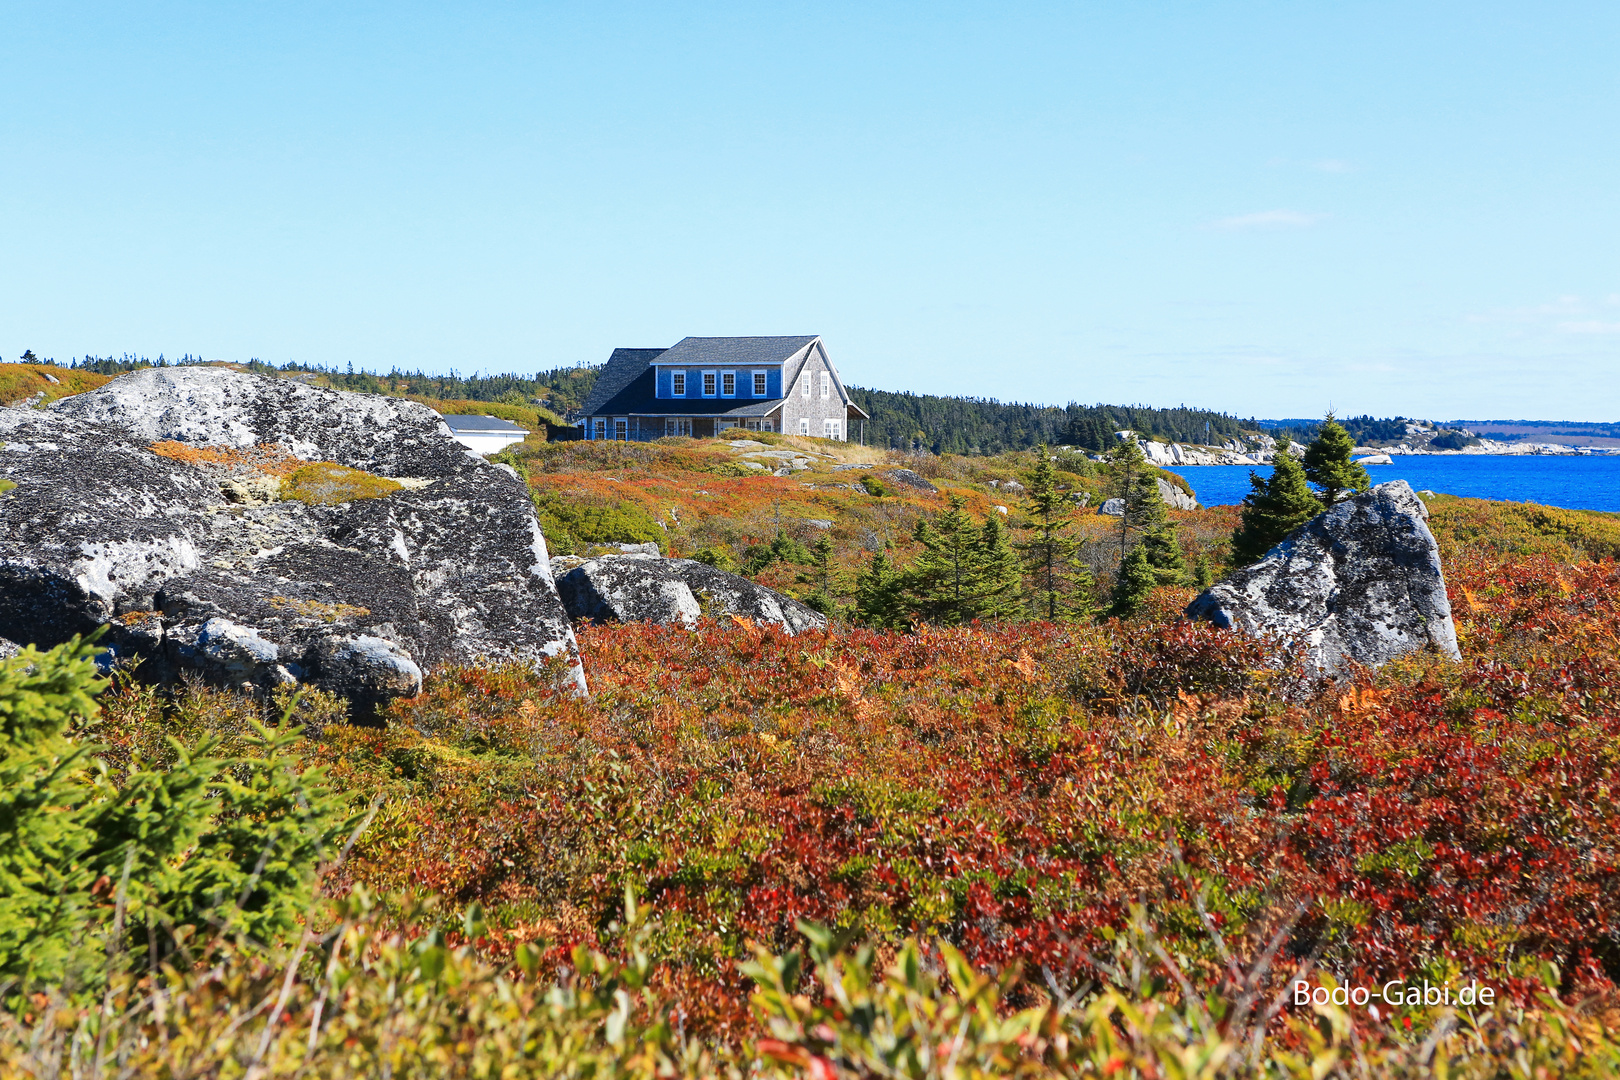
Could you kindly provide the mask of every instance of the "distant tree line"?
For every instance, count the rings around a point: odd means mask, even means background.
[[[446,400],[488,401],[518,405],[541,404],[560,414],[580,407],[595,381],[598,368],[560,368],[537,372],[531,376],[512,373],[473,375],[430,375],[419,371],[409,372],[393,369],[385,375],[355,370],[351,364],[346,371],[314,365],[290,363],[277,367],[250,360],[249,369],[270,372],[305,372],[322,375],[332,388],[356,392],[418,396]]]
[[[992,398],[954,397],[874,390],[851,386],[851,398],[872,417],[864,423],[867,444],[936,453],[991,454],[1008,450],[1028,449],[1041,444],[1078,446],[1099,452],[1112,447],[1114,431],[1133,430],[1145,437],[1197,443],[1219,441],[1255,429],[1256,423],[1213,411],[1184,407],[1165,409],[1135,406],[1069,404],[1063,407],[1001,402]]]
[[[1442,425],[1400,416],[1389,418],[1375,418],[1370,415],[1365,414],[1346,418],[1338,422],[1358,446],[1383,446],[1401,442],[1408,437],[1406,428],[1409,423],[1429,423],[1439,433],[1429,441],[1430,446],[1454,450],[1479,443],[1479,438],[1464,434],[1461,423]],[[1280,440],[1289,439],[1303,443],[1319,437],[1320,423],[1313,421],[1285,420],[1261,423],[1269,433]]]
[[[1376,419],[1369,415],[1349,417],[1341,421],[1343,427],[1359,445],[1380,445],[1398,441],[1406,436],[1406,426],[1409,421],[1404,417],[1396,417],[1392,419]]]
[[[67,367],[103,375],[112,376],[147,367],[164,367],[203,363],[203,358],[187,354],[172,362],[161,355],[155,360],[126,353],[118,358],[87,356],[73,360]],[[54,363],[54,361],[32,359],[31,351],[21,358],[23,363]]]
[[[871,416],[864,424],[866,444],[941,454],[992,454],[1044,445],[1070,445],[1098,453],[1112,451],[1117,430],[1131,430],[1146,438],[1193,444],[1219,443],[1264,428],[1277,438],[1307,442],[1318,435],[1315,421],[1262,422],[1204,409],[1069,403],[1064,407],[1002,402],[993,398],[954,397],[849,387],[851,398]],[[583,407],[601,370],[601,365],[557,368],[532,374],[436,375],[392,369],[386,374],[291,362],[277,366],[254,359],[241,366],[268,374],[305,373],[320,375],[334,388],[358,392],[525,405],[540,404],[562,416]],[[85,356],[68,366],[113,376],[139,368],[203,363],[201,356],[154,360],[126,353],[118,358]],[[1377,419],[1365,414],[1340,421],[1359,445],[1381,444],[1404,437],[1407,418]],[[1458,435],[1453,442],[1477,442]],[[1447,445],[1444,432],[1436,445]]]

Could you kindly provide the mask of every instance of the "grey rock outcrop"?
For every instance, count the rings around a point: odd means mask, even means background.
[[[737,615],[764,624],[780,625],[790,634],[826,625],[822,616],[804,605],[752,581],[693,560],[653,558],[631,555],[588,559],[557,577],[557,587],[570,617],[598,621],[634,621],[691,626],[702,616]]]
[[[523,482],[460,446],[434,411],[414,402],[335,391],[218,368],[140,370],[40,411],[0,413],[0,474],[18,484],[0,497],[0,636],[46,647],[106,623],[114,653],[142,661],[142,674],[166,680],[192,671],[217,684],[259,689],[300,682],[343,694],[362,716],[390,697],[419,690],[424,672],[446,664],[513,661],[537,665],[564,654],[581,689],[584,685],[571,628],[553,583],[544,539]],[[332,462],[398,483],[389,494],[326,505],[282,499],[272,464],[296,468],[294,460]],[[200,456],[152,444],[170,442],[211,449]]]
[[[1116,497],[1105,500],[1098,506],[1097,515],[1115,516],[1122,517],[1125,513],[1125,499]]]
[[[1259,561],[1206,590],[1186,609],[1189,617],[1208,620],[1218,626],[1273,636],[1289,644],[1304,644],[1311,666],[1321,674],[1338,674],[1348,660],[1373,667],[1427,646],[1455,660],[1459,652],[1437,544],[1426,523],[1427,509],[1404,481],[1394,481],[1349,498],[1297,529]]]
[[[1193,510],[1198,508],[1197,499],[1177,486],[1172,484],[1161,478],[1156,477],[1155,480],[1160,492],[1161,497],[1167,506],[1180,510]]]
[[[885,470],[881,475],[893,482],[902,485],[925,491],[934,492],[938,490],[936,486],[913,470],[901,468]]]

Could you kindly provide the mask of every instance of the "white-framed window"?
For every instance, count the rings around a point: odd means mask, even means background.
[[[802,435],[809,435],[810,431],[810,420],[807,418],[801,418],[799,424],[799,433]],[[808,381],[808,374],[805,379]]]
[[[802,396],[808,399],[811,395],[811,373],[808,371],[804,371],[801,382],[802,390]]]
[[[721,396],[731,397],[736,395],[736,373],[733,371],[725,371],[721,377]]]
[[[767,373],[763,371],[756,371],[752,373],[753,389],[753,396],[758,397],[765,397],[767,393]]]
[[[838,439],[840,436],[840,424],[838,420],[834,419],[828,419],[824,421],[824,434],[827,439]]]
[[[597,418],[594,422],[594,439],[598,440],[602,440],[606,438],[606,420],[602,418]]]
[[[686,373],[682,371],[676,371],[672,373],[671,382],[672,396],[683,397],[686,395]]]
[[[821,396],[824,400],[830,397],[831,380],[830,373],[824,369],[820,374],[820,384]]]
[[[716,396],[717,373],[713,371],[706,371],[702,373],[702,392],[704,397],[712,397]]]
[[[628,436],[628,423],[626,418],[616,418],[614,421],[614,439],[618,441],[626,441]]]
[[[686,436],[691,436],[691,418],[667,417],[665,427],[665,437]]]

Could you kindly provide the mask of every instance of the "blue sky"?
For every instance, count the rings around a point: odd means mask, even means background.
[[[1197,404],[1260,417],[1369,412],[1437,417],[1620,418],[1620,4],[1125,2],[1103,4],[140,4],[3,3],[0,14],[0,354],[176,354],[434,370],[527,370],[603,360],[614,346],[668,345],[686,335],[821,333],[851,383],[1016,400]]]

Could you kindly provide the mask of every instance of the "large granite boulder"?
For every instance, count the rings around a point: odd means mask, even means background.
[[[1204,591],[1187,609],[1188,616],[1305,646],[1310,665],[1321,674],[1338,674],[1348,660],[1373,667],[1427,646],[1455,660],[1459,652],[1437,544],[1426,523],[1427,509],[1404,481],[1393,481],[1347,499],[1297,529],[1260,560]]]
[[[193,672],[217,684],[262,690],[302,682],[341,693],[364,715],[392,696],[416,692],[424,673],[444,664],[515,661],[536,665],[565,654],[579,688],[585,687],[570,626],[551,577],[548,554],[526,487],[510,470],[485,461],[455,442],[436,412],[411,401],[339,392],[217,367],[139,370],[44,410],[0,410],[0,475],[18,485],[0,497],[0,637],[46,647],[108,623],[113,653],[141,662],[142,673],[166,681]],[[355,471],[369,497],[282,499],[282,477],[306,462],[331,462]]]
[[[558,559],[557,587],[570,617],[598,621],[635,621],[692,626],[702,616],[733,615],[783,627],[788,634],[826,625],[823,617],[803,604],[749,580],[693,560],[624,555],[588,559],[565,571]]]
[[[1197,498],[1178,487],[1159,477],[1155,477],[1155,481],[1163,501],[1169,507],[1180,510],[1194,510],[1198,508]]]

